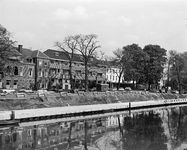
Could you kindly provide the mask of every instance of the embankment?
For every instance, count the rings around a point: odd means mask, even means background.
[[[44,96],[38,97],[39,96],[33,97],[28,97],[30,96],[18,99],[20,98],[13,99],[15,98],[0,98],[0,111],[11,110],[29,109],[34,108],[58,107],[69,106],[81,105],[102,104],[114,103],[125,102],[146,101],[148,100],[169,99],[186,98],[187,96],[185,95],[181,95],[165,93],[159,93],[139,92],[90,92],[89,93],[73,94],[69,93],[65,94],[57,94],[59,93],[53,94],[45,94]]]

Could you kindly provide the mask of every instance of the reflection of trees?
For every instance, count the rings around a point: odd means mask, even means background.
[[[176,148],[180,147],[181,144],[186,141],[187,137],[187,126],[186,128],[187,122],[187,116],[186,118],[187,112],[187,108],[185,107],[182,107],[178,108],[174,108],[170,110],[172,111],[167,110],[168,123],[169,137],[168,136],[171,146],[172,149],[176,149]]]
[[[166,140],[166,136],[165,136],[163,127],[162,126],[162,121],[159,115],[160,114],[154,114],[153,112],[149,112],[144,114],[144,113],[137,115],[136,115],[132,118],[128,116],[124,118],[124,127],[125,133],[124,133],[122,141],[123,141],[123,149],[132,150],[167,150]]]

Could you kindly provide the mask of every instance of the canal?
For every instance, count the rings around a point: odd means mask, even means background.
[[[40,122],[41,121],[31,122],[24,122],[14,126],[0,126],[0,150],[86,150],[84,149],[91,150],[183,150],[187,149],[187,106],[172,106],[170,107],[164,107],[140,110],[136,110],[130,114],[127,112],[105,114],[87,117],[68,118],[62,119],[64,120],[57,119]]]

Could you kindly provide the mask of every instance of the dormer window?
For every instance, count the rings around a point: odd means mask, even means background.
[[[28,57],[30,58],[27,58],[27,61],[31,63],[32,63],[32,58]]]
[[[59,52],[55,52],[54,54],[55,56],[59,56]]]

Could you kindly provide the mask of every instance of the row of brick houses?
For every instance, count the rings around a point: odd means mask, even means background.
[[[22,47],[22,45],[18,45],[16,49],[19,54],[15,57],[10,58],[10,61],[6,63],[5,68],[1,74],[0,79],[0,88],[13,89],[23,89],[21,88],[28,89],[49,89],[49,87],[57,87],[64,90],[70,90],[69,66],[69,62],[64,52],[55,50],[49,49],[43,52],[36,50],[27,49]],[[118,70],[116,67],[112,68],[113,67],[107,65],[105,61],[99,61],[93,57],[89,65],[89,77],[88,75],[89,84],[91,85],[99,83],[111,83],[116,84],[118,80],[117,73],[113,74],[114,70]],[[73,75],[74,83],[75,81],[76,88],[84,88],[84,64],[81,59],[81,55],[77,54],[74,54],[72,71]]]

